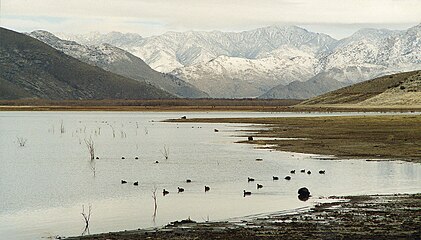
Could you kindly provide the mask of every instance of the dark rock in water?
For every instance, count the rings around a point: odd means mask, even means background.
[[[249,136],[248,139],[249,141],[253,141],[253,137],[251,136]]]
[[[309,197],[310,196],[310,192],[309,191],[306,187],[303,187],[299,189],[298,192],[299,195],[305,196]]]

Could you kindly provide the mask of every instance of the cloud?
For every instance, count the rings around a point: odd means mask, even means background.
[[[346,0],[340,1],[320,0],[177,0],[38,0],[2,0],[1,13],[1,25],[15,29],[28,31],[40,28],[55,32],[60,31],[78,32],[97,31],[105,32],[114,30],[118,31],[137,32],[143,35],[156,34],[171,30],[229,30],[233,31],[249,29],[273,24],[326,25],[346,26],[351,24],[370,25],[402,25],[409,26],[421,22],[421,1],[417,0]]]

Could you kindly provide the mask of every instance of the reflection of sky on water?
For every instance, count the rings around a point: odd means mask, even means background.
[[[185,114],[189,117],[232,117],[297,116],[303,113],[182,113],[56,112],[0,112],[0,235],[12,238],[29,239],[51,235],[77,235],[82,233],[84,225],[81,215],[82,205],[92,204],[93,211],[90,232],[95,233],[159,226],[175,220],[190,218],[197,221],[218,220],[307,207],[314,201],[302,202],[297,199],[297,190],[305,185],[315,198],[322,196],[406,192],[421,192],[421,165],[401,162],[376,162],[361,160],[320,160],[311,155],[255,149],[251,144],[232,144],[240,139],[233,135],[242,135],[236,130],[247,129],[249,125],[233,124],[163,123],[157,121],[169,118],[177,118]],[[95,142],[96,152],[100,159],[96,161],[96,177],[92,174],[84,139],[92,136]],[[158,208],[156,222],[152,222],[153,208],[152,190],[156,185],[158,194]],[[29,139],[25,147],[19,148],[15,137],[23,137]],[[170,157],[166,161],[161,152],[165,144],[170,150]],[[243,190],[252,191],[252,196],[243,198]],[[299,169],[313,170],[311,175],[300,173]],[[162,188],[168,189],[171,193],[163,198]],[[60,134],[60,124],[62,120],[66,131]],[[176,193],[178,186],[185,188],[185,193]],[[204,193],[204,185],[210,185],[211,191]],[[248,183],[246,177],[253,177],[257,181]],[[317,174],[320,169],[326,169],[326,175]],[[287,182],[283,178],[289,174],[293,180]],[[262,189],[256,190],[256,183],[264,185]],[[280,181],[273,181],[271,176],[279,176]],[[289,173],[291,169],[297,169],[296,175]],[[185,183],[186,178],[193,179],[192,183]],[[127,180],[128,184],[120,184],[121,179]],[[139,181],[139,186],[133,186],[133,181]],[[213,128],[218,128],[221,132],[215,133]],[[254,161],[261,157],[263,161]],[[305,114],[311,116],[321,114]]]

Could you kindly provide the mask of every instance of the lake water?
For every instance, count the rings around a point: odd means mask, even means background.
[[[262,150],[248,144],[233,143],[247,138],[238,130],[251,129],[249,125],[229,124],[166,123],[159,121],[170,118],[189,117],[263,117],[314,116],[329,115],[325,113],[163,113],[91,112],[0,112],[0,239],[39,239],[54,236],[77,236],[84,232],[84,222],[81,214],[83,206],[93,206],[89,230],[91,234],[96,233],[161,226],[172,221],[190,218],[197,221],[215,221],[279,211],[292,211],[310,206],[321,196],[387,193],[406,193],[421,192],[421,164],[401,162],[377,162],[361,160],[320,160],[314,155]],[[313,197],[305,203],[297,199],[297,189],[304,186],[309,187]],[[97,160],[91,163],[85,140],[90,138],[94,141]],[[157,211],[154,218],[154,202],[151,191],[157,189]],[[308,169],[312,171],[311,175],[299,173],[299,169]],[[253,191],[251,196],[243,197],[242,190]],[[25,146],[21,147],[17,138],[27,139]],[[164,147],[169,150],[169,159],[163,157]],[[186,191],[177,194],[177,187],[183,187]],[[210,186],[211,191],[204,193],[204,185]],[[317,174],[320,169],[326,169],[326,175]],[[292,175],[292,181],[283,180],[286,175]],[[164,188],[171,192],[165,196],[161,195]],[[256,182],[247,182],[247,177],[254,177]],[[297,169],[295,176],[288,173],[291,169]],[[352,113],[337,113],[333,115],[356,115]],[[273,181],[271,176],[279,176],[280,181]],[[257,190],[256,183],[262,184],[264,188]],[[140,182],[137,187],[132,184],[136,181]],[[123,178],[128,184],[120,184]],[[191,179],[192,183],[186,183],[186,179]],[[255,161],[260,157],[264,161]],[[220,132],[213,132],[216,127]],[[92,168],[94,164],[95,176]]]

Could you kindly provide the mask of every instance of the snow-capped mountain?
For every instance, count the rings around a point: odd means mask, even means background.
[[[220,56],[207,62],[177,69],[170,73],[182,79],[187,79],[188,82],[196,86],[214,97],[223,98],[234,98],[257,97],[266,92],[273,87],[281,84],[287,84],[294,81],[300,81],[310,78],[315,75],[314,69],[317,65],[317,61],[313,53],[299,50],[295,48],[283,47],[274,52],[268,53],[263,57],[256,59],[251,59],[235,57]]]
[[[393,31],[385,29],[362,29],[349,37],[338,41],[325,34],[311,32],[299,27],[291,26],[274,26],[236,33],[215,31],[211,32],[170,32],[157,36],[144,38],[135,34],[124,34],[115,32],[107,34],[75,35],[60,35],[65,38],[89,45],[107,43],[117,46],[143,59],[154,69],[163,72],[169,72],[215,97],[255,97],[277,86],[285,86],[294,81],[311,81],[311,87],[315,83],[322,82],[327,86],[337,86],[341,84],[325,84],[329,82],[337,81],[349,84],[392,73],[421,69],[421,24],[404,31]],[[280,98],[287,97],[283,95],[269,94],[273,97]],[[325,91],[334,90],[327,87],[323,87]]]
[[[327,92],[335,89],[334,86],[340,86],[334,82],[339,81],[349,85],[355,83],[394,73],[404,72],[421,69],[421,24],[404,31],[394,31],[383,29],[363,29],[358,31],[350,37],[341,40],[333,44],[328,51],[321,52],[317,57],[319,63],[315,71],[317,74],[307,81],[309,86],[314,86],[314,82],[325,82],[323,91]],[[282,98],[290,96],[292,94],[285,94],[285,89],[294,89],[300,93],[295,95],[304,95],[312,97],[325,92],[316,91],[312,93],[308,91],[301,91],[290,86],[283,86],[281,85],[261,96],[267,98]],[[304,89],[308,89],[308,87],[300,86]],[[332,86],[331,90],[328,86]]]
[[[153,70],[142,60],[135,56],[123,50],[109,44],[91,45],[89,46],[80,44],[74,41],[63,40],[48,32],[44,31],[35,31],[28,34],[28,35],[41,41],[64,53],[73,57],[81,61],[101,68],[108,71],[127,77],[140,81],[145,81],[177,96],[192,98],[198,98],[207,97],[208,95],[195,87],[171,75],[160,73]]]
[[[154,69],[163,72],[170,72],[176,68],[189,66],[201,63],[205,63],[219,56],[223,56],[236,57],[250,59],[255,59],[262,55],[284,46],[294,47],[298,49],[305,48],[310,51],[317,52],[326,50],[336,40],[325,34],[314,33],[295,26],[272,26],[243,32],[223,32],[219,31],[205,32],[194,31],[184,32],[169,32],[162,35],[145,38],[129,36],[137,41],[128,41],[127,34],[117,33],[102,34],[96,36],[91,34],[86,36],[80,35],[58,34],[65,39],[76,41],[80,43],[89,45],[103,43],[108,43],[123,49],[141,58]]]

